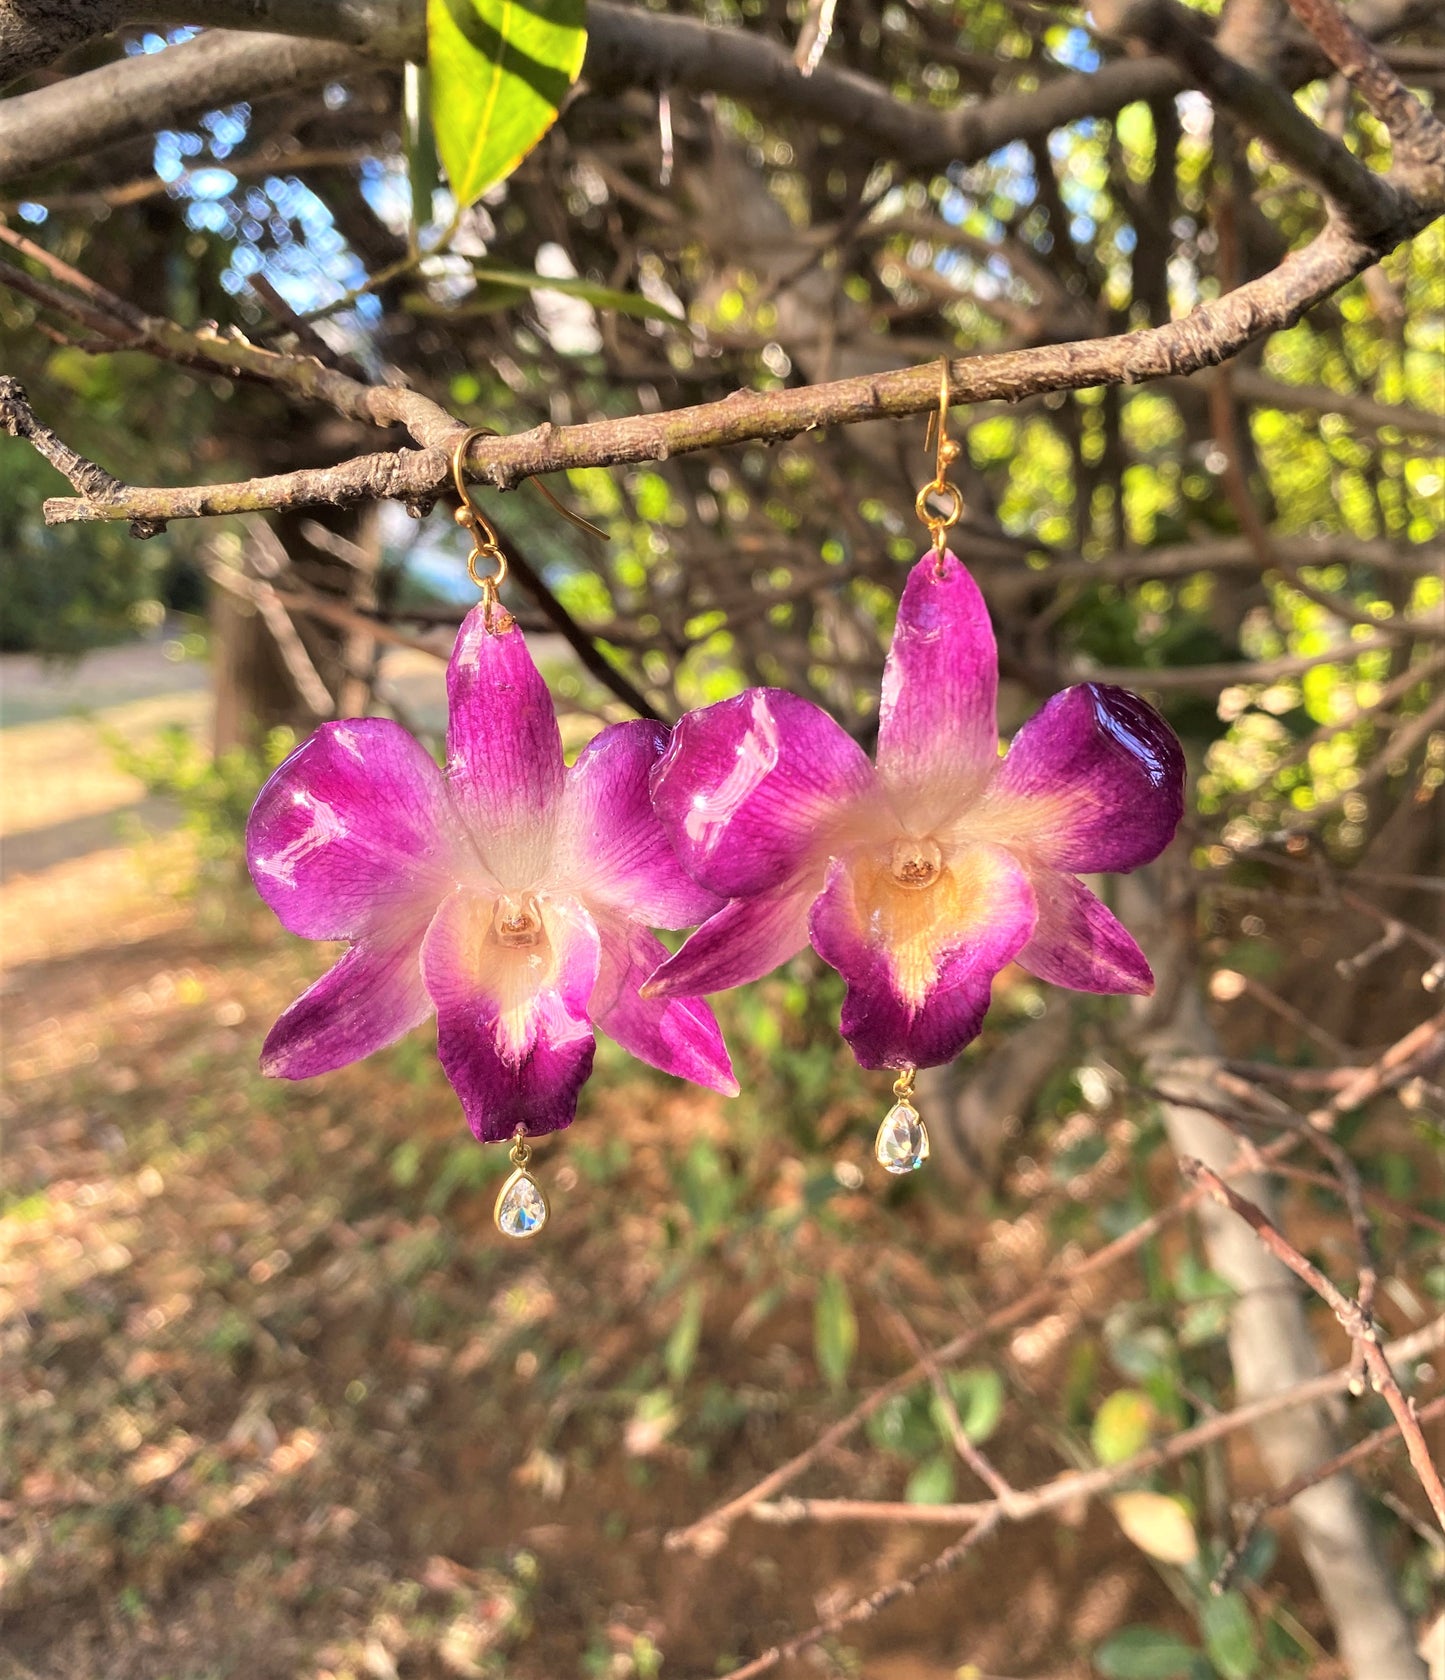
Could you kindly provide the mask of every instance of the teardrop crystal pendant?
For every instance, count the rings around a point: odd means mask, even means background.
[[[918,1170],[929,1158],[929,1142],[926,1128],[911,1100],[915,1070],[906,1067],[895,1082],[894,1092],[898,1100],[885,1116],[879,1128],[875,1142],[875,1159],[890,1173],[901,1175]]]
[[[527,1169],[531,1158],[531,1150],[519,1134],[514,1142],[509,1156],[514,1169],[501,1186],[494,1207],[494,1221],[499,1231],[512,1238],[528,1238],[540,1232],[549,1217],[549,1205],[540,1186]]]

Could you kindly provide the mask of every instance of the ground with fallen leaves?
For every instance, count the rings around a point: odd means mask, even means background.
[[[952,1537],[941,1530],[741,1526],[714,1557],[666,1549],[664,1538],[807,1444],[863,1391],[910,1362],[901,1321],[934,1343],[1037,1278],[1058,1238],[1042,1217],[923,1185],[881,1186],[866,1157],[882,1099],[826,1053],[779,1074],[795,1025],[751,1056],[751,1094],[730,1105],[605,1053],[576,1127],[537,1152],[555,1214],[542,1240],[509,1244],[490,1225],[505,1154],[470,1140],[423,1031],[365,1065],[299,1087],[260,1079],[258,1043],[276,1013],[328,960],[237,898],[227,910],[185,896],[186,843],[174,835],[136,846],[99,845],[11,875],[0,890],[5,953],[3,1324],[5,1426],[0,1672],[27,1680],[250,1680],[712,1676],[914,1567]],[[1124,1621],[1190,1628],[1163,1576],[1097,1507],[1001,1536],[960,1571],[783,1672],[926,1680],[968,1675],[1087,1680],[1092,1645]],[[1115,1295],[1137,1288],[1137,1269],[1034,1326],[1005,1350],[1010,1418],[989,1449],[1018,1486],[1058,1472],[1057,1396]],[[32,834],[73,793],[92,816],[136,798],[111,772],[82,724],[47,720],[9,730],[6,762],[29,765],[13,829]],[[860,1436],[804,1484],[810,1493],[898,1498],[912,1467]],[[861,1332],[845,1381],[830,1386],[814,1352],[818,1279],[842,1280]],[[1071,1194],[1026,1158],[1046,1212]],[[787,997],[763,992],[751,1018],[787,1015]],[[1117,1151],[1092,1170],[1128,1174]]]

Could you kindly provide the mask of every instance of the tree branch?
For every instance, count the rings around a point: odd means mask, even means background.
[[[1400,195],[1389,180],[1374,173],[1341,143],[1314,123],[1279,82],[1259,74],[1221,52],[1198,27],[1196,16],[1174,0],[1096,0],[1095,13],[1105,28],[1134,37],[1176,60],[1190,81],[1315,185],[1355,232],[1368,239],[1400,218]]]
[[[1279,1413],[1349,1392],[1354,1369],[1351,1363],[1205,1419],[1126,1460],[1085,1471],[1068,1470],[1037,1487],[995,1495],[993,1499],[932,1505],[895,1501],[791,1498],[753,1507],[750,1514],[758,1521],[786,1525],[812,1521],[901,1523],[955,1527],[976,1522],[996,1511],[1012,1522],[1029,1520],[1080,1500],[1097,1497],[1187,1457],[1200,1450]],[[1386,1349],[1391,1359],[1401,1363],[1445,1349],[1445,1317],[1440,1317]],[[1287,1496],[1291,1498],[1324,1477],[1315,1472]]]
[[[450,471],[448,451],[463,425],[426,397],[393,387],[368,387],[309,359],[258,348],[234,333],[190,333],[170,322],[146,318],[143,332],[116,327],[117,339],[155,353],[270,380],[297,397],[328,402],[347,417],[407,425],[422,450],[364,456],[330,467],[218,486],[169,489],[132,488],[106,501],[55,499],[45,505],[50,523],[118,519],[154,521],[390,497],[424,509],[445,489]],[[1287,326],[1382,254],[1382,246],[1362,242],[1333,222],[1305,248],[1286,257],[1279,268],[1169,324],[1113,337],[974,357],[949,364],[950,401],[1017,400],[1034,393],[1137,382],[1189,373],[1225,360],[1255,338]],[[753,441],[781,441],[820,427],[928,412],[937,403],[937,366],[931,364],[775,392],[738,391],[719,402],[558,428],[548,424],[519,435],[480,440],[473,454],[472,478],[508,490],[528,476],[587,466],[627,464]],[[0,237],[41,261],[49,255],[6,228]],[[1404,239],[1432,214],[1421,212],[1392,232],[1385,244]]]
[[[1182,1157],[1179,1168],[1189,1182],[1202,1184],[1211,1197],[1247,1222],[1268,1251],[1321,1297],[1329,1306],[1357,1349],[1374,1387],[1389,1406],[1407,1446],[1408,1455],[1440,1525],[1445,1531],[1445,1487],[1432,1460],[1413,1406],[1402,1393],[1372,1321],[1358,1301],[1346,1297],[1331,1280],[1298,1251],[1260,1209],[1237,1192],[1200,1161]]]
[[[1384,403],[1358,393],[1337,391],[1323,387],[1298,386],[1271,378],[1254,368],[1241,365],[1232,370],[1231,378],[1236,394],[1253,405],[1341,415],[1369,429],[1394,428],[1410,435],[1445,439],[1445,410],[1435,413],[1402,405]]]
[[[1176,66],[1162,59],[1124,59],[1092,73],[1065,73],[1034,92],[1003,95],[947,112],[897,99],[880,83],[826,63],[804,76],[784,47],[760,36],[632,7],[592,0],[583,80],[593,92],[662,87],[731,95],[763,110],[782,110],[809,123],[837,127],[877,154],[917,170],[978,161],[1012,138],[1040,137],[1081,117],[1109,115],[1131,101],[1175,93],[1183,83]],[[11,99],[0,110],[0,181],[18,177],[165,126],[177,126],[218,105],[324,83],[424,55],[424,10],[419,2],[342,8],[327,0],[200,0],[171,8],[173,22],[210,25],[202,36],[152,55],[127,59]],[[0,32],[0,83],[50,60],[54,37],[48,25],[23,30],[24,9],[13,7]],[[133,4],[72,0],[65,17],[92,16],[97,35],[138,14]],[[374,12],[389,20],[372,29],[337,27],[344,10],[355,20]]]
[[[1395,154],[1392,173],[1402,176],[1414,190],[1438,194],[1445,179],[1445,127],[1405,86],[1364,34],[1343,14],[1333,0],[1287,0],[1294,13],[1326,55],[1385,126],[1392,138]]]

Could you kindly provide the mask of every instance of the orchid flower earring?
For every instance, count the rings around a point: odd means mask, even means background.
[[[398,723],[378,717],[324,724],[275,771],[258,796],[247,830],[248,863],[258,891],[291,933],[350,944],[338,963],[280,1016],[262,1048],[262,1072],[295,1080],[329,1072],[382,1048],[436,1014],[440,1060],[479,1141],[510,1142],[512,1169],[497,1198],[494,1221],[506,1236],[526,1237],[543,1228],[550,1210],[531,1168],[530,1139],[570,1125],[595,1055],[594,1026],[652,1066],[732,1096],[738,1089],[716,1021],[701,1002],[643,998],[639,988],[668,954],[651,929],[695,926],[721,903],[682,870],[649,799],[649,777],[669,739],[665,726],[642,720],[609,725],[566,767],[552,699],[498,590],[506,569],[497,537],[467,493],[463,469],[472,431],[456,445],[452,465],[462,503],[457,518],[474,538],[467,566],[483,597],[461,625],[447,671],[448,719],[444,770]]]
[[[653,776],[654,803],[684,865],[700,885],[728,900],[646,984],[645,996],[692,997],[757,979],[811,944],[847,981],[840,1028],[863,1068],[895,1070],[895,1098],[875,1141],[876,1158],[889,1172],[912,1172],[928,1158],[927,1134],[911,1098],[916,1070],[952,1061],[981,1030],[995,976],[1013,961],[1048,982],[1096,993],[1148,993],[1153,977],[1137,944],[1078,874],[1131,870],[1158,856],[1173,835],[1183,810],[1184,757],[1169,724],[1145,702],[1120,688],[1087,682],[1056,695],[1017,733],[1005,758],[997,755],[997,648],[985,603],[969,572],[943,542],[962,512],[962,497],[946,476],[957,451],[946,435],[949,372],[944,366],[935,477],[916,500],[933,542],[907,577],[882,681],[876,765],[831,716],[784,690],[757,688],[683,718]]]

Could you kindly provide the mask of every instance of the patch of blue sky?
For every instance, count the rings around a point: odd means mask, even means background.
[[[439,544],[434,547],[423,540],[414,547],[403,562],[403,576],[446,602],[471,605],[476,599],[476,590],[454,544],[449,550]]]
[[[1099,125],[1096,119],[1087,116],[1064,128],[1054,130],[1050,135],[1048,144],[1050,155],[1056,160],[1065,160],[1080,139],[1092,139],[1099,133]]]
[[[18,206],[18,212],[22,219],[34,225],[38,225],[46,221],[50,213],[47,207],[41,204],[27,201],[22,201]]]
[[[194,230],[226,235],[233,231],[234,223],[228,206],[223,202],[203,200],[195,200],[186,209],[186,223]]]
[[[1048,53],[1059,63],[1076,70],[1093,71],[1099,67],[1102,58],[1085,30],[1071,26],[1058,40],[1049,42]]]
[[[124,43],[123,51],[129,56],[150,55],[163,50],[168,46],[180,44],[191,39],[200,32],[199,26],[178,26],[169,30],[163,35],[155,31],[147,31],[139,37],[128,38]]]
[[[399,156],[368,158],[363,162],[360,173],[363,196],[372,210],[388,229],[398,235],[404,235],[409,227],[411,211],[411,190],[404,159]]]
[[[1117,249],[1125,255],[1132,254],[1137,245],[1137,236],[1134,228],[1126,224],[1119,227],[1114,236],[1114,242]]]
[[[237,177],[229,171],[217,166],[203,166],[189,173],[185,185],[186,192],[193,198],[199,200],[218,200],[228,197],[237,185]]]
[[[244,142],[249,130],[250,108],[248,104],[242,103],[229,108],[208,112],[200,118],[201,127],[211,136],[210,148],[214,158],[223,159]]]
[[[230,263],[221,275],[221,284],[232,296],[243,292],[252,278],[261,273],[295,311],[305,314],[336,303],[366,283],[365,267],[349,248],[324,201],[296,177],[273,175],[240,191],[238,177],[223,162],[248,137],[251,109],[243,103],[206,113],[199,119],[198,132],[163,130],[156,135],[153,154],[155,172],[186,205],[185,216],[190,227],[231,241]],[[363,354],[366,329],[381,318],[378,300],[365,296],[338,317],[337,326]]]

